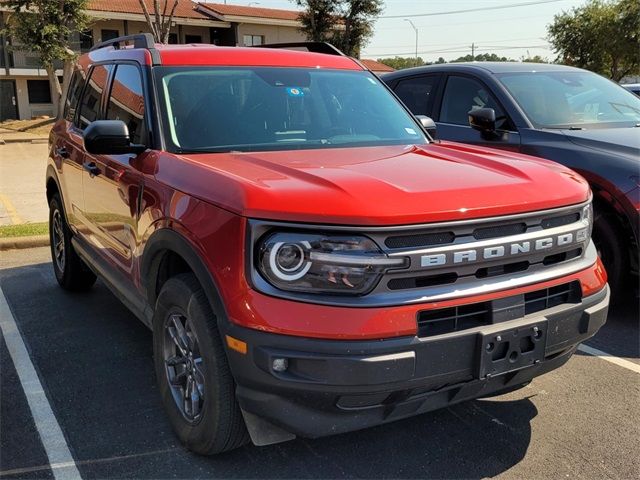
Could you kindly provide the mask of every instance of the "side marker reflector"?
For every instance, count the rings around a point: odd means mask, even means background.
[[[238,352],[244,355],[247,353],[247,344],[244,342],[228,335],[225,335],[227,344],[229,348]]]

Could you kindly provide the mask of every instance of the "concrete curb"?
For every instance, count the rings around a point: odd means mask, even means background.
[[[48,143],[48,137],[24,138],[0,138],[0,145],[12,143],[26,143],[37,144]]]
[[[38,236],[17,237],[0,238],[0,251],[15,249],[23,249],[39,247],[48,246],[50,242],[48,235],[36,235]]]

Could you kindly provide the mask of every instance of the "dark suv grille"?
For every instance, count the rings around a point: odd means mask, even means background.
[[[577,280],[573,282],[564,284],[523,294],[496,300],[440,309],[419,312],[417,321],[419,337],[427,337],[460,331],[484,325],[510,320],[542,311],[562,304],[579,303],[582,298],[580,284]]]

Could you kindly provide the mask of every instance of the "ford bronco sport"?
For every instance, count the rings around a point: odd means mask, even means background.
[[[51,248],[56,279],[64,289],[88,290],[98,277],[153,331],[154,362],[159,390],[172,426],[183,443],[197,453],[212,454],[237,447],[249,439],[259,446],[300,437],[319,437],[389,422],[466,400],[513,390],[567,362],[580,342],[594,335],[606,320],[609,297],[606,274],[590,239],[592,223],[591,194],[584,178],[555,163],[518,154],[431,140],[426,132],[427,120],[414,118],[379,79],[357,62],[322,44],[309,44],[306,51],[278,48],[228,48],[206,45],[156,46],[147,34],[103,42],[81,58],[66,95],[65,113],[51,131],[46,187],[50,210]]]

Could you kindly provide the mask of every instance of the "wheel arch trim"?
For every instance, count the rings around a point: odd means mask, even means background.
[[[140,267],[141,283],[148,303],[154,308],[157,297],[156,285],[164,252],[172,252],[180,256],[187,264],[200,284],[210,304],[216,313],[221,313],[218,317],[218,322],[222,321],[221,317],[228,318],[227,313],[216,283],[204,260],[199,248],[183,235],[169,228],[161,228],[152,234],[146,242]]]

